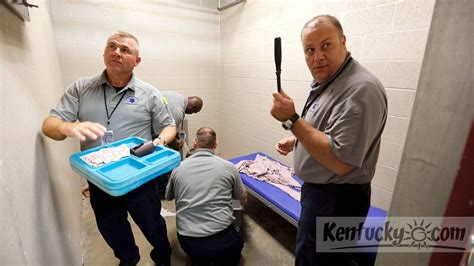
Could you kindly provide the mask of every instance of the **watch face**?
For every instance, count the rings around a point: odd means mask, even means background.
[[[293,123],[290,122],[292,121],[286,121],[282,123],[282,127],[287,130],[290,130],[292,127]]]

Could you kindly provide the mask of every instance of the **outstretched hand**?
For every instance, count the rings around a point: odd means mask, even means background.
[[[76,137],[81,141],[85,141],[86,139],[90,139],[95,140],[99,137],[103,136],[106,129],[103,125],[93,122],[75,122],[73,123],[64,123],[60,128],[60,132],[64,135],[68,137]]]

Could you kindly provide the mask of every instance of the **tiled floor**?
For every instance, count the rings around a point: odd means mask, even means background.
[[[240,265],[294,265],[294,253],[296,234],[296,228],[251,196],[249,194],[249,199],[244,211],[242,232],[245,242]],[[114,256],[112,251],[107,245],[98,231],[95,220],[89,201],[85,198],[82,216],[83,248],[84,265],[118,265],[118,261]],[[173,250],[172,257],[172,265],[190,265],[189,261],[184,252],[180,249],[176,234],[176,230],[175,217],[165,217],[167,223],[168,231],[168,236]],[[141,260],[138,265],[154,265],[149,256],[151,247],[133,221],[130,218],[137,244],[140,249]],[[175,206],[174,202],[162,201],[162,207],[175,212]]]

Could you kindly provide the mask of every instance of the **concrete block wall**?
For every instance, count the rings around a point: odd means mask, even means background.
[[[173,90],[188,96],[199,95],[204,99],[204,106],[200,113],[187,116],[189,121],[189,134],[193,136],[196,130],[203,125],[218,128],[219,47],[219,14],[217,10],[217,0],[189,1],[146,1],[142,0],[102,1],[53,0],[51,10],[54,25],[55,37],[65,87],[81,76],[93,76],[101,73],[104,68],[102,57],[107,37],[115,30],[125,30],[135,35],[140,40],[140,53],[142,61],[135,71],[138,77],[162,90]]]
[[[474,203],[472,162],[474,117],[473,62],[473,47],[474,35],[472,34],[474,2],[470,0],[455,1],[436,1],[427,44],[412,113],[393,198],[391,202],[389,216],[396,217],[450,217],[474,216]],[[379,266],[416,265],[473,265],[472,248],[467,247],[467,253],[432,252],[408,252],[404,253],[386,252],[379,252],[376,262]],[[431,227],[438,227],[447,225],[431,224]],[[469,239],[466,233],[467,243]]]
[[[0,4],[0,159],[0,225],[2,232],[0,244],[0,265],[82,265],[81,250],[80,216],[82,204],[80,190],[80,178],[70,169],[68,159],[70,154],[74,152],[73,145],[69,141],[58,142],[50,140],[41,134],[41,126],[51,107],[63,91],[59,63],[53,35],[53,29],[47,0],[34,0],[29,2],[40,7],[29,10],[31,21],[25,22],[15,15],[4,5]]]
[[[379,77],[386,89],[389,105],[388,119],[382,139],[382,145],[376,172],[372,185],[372,205],[388,210],[397,175],[418,81],[434,4],[434,0],[368,0],[348,1],[312,0],[286,1],[252,0],[221,12],[220,71],[221,88],[219,96],[221,143],[221,152],[224,157],[235,157],[258,151],[262,151],[279,160],[292,166],[292,156],[284,157],[277,154],[273,147],[279,139],[289,135],[281,127],[280,123],[273,119],[269,113],[272,100],[272,93],[276,90],[275,69],[273,55],[273,39],[278,36],[282,38],[283,61],[282,66],[282,88],[295,99],[297,111],[300,111],[308,94],[312,77],[306,66],[300,40],[300,31],[306,21],[317,14],[331,14],[340,19],[347,38],[347,45],[353,56],[357,60]]]

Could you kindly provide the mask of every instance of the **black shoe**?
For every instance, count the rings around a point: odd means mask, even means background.
[[[137,264],[140,260],[140,256],[138,255],[137,257],[131,260],[121,260],[119,264],[119,266],[136,266]]]
[[[171,265],[170,261],[162,262],[164,261],[157,261],[153,260],[153,262],[154,262],[156,266],[169,266]]]

